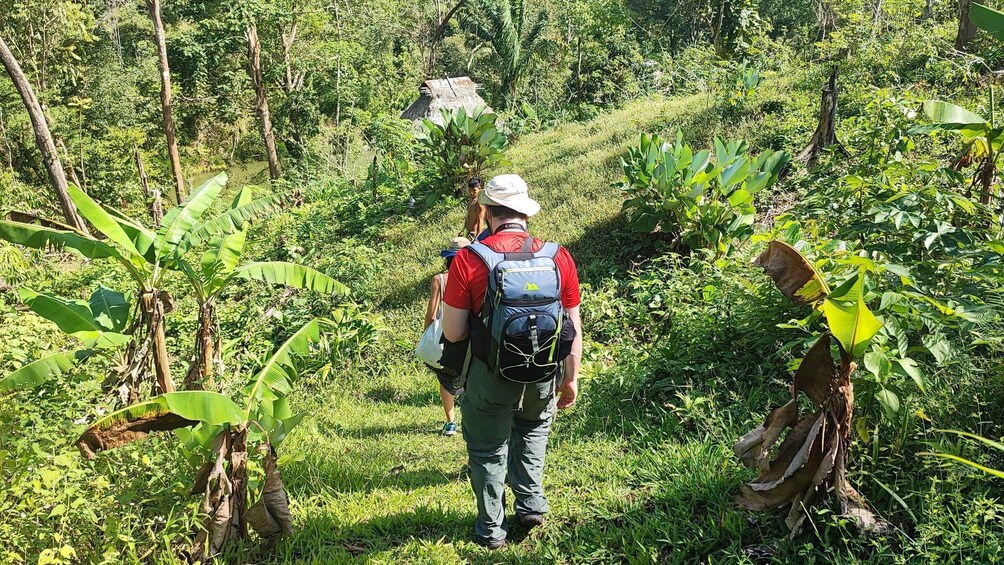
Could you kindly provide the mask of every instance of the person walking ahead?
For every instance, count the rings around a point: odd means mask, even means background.
[[[492,236],[459,251],[451,265],[444,298],[443,331],[445,340],[457,345],[469,338],[472,357],[467,374],[466,392],[459,402],[463,412],[462,431],[468,449],[471,483],[477,500],[476,541],[494,550],[504,546],[508,529],[504,491],[507,478],[515,499],[515,514],[527,528],[542,524],[549,507],[542,486],[547,441],[556,410],[571,407],[576,401],[582,349],[579,282],[574,262],[567,249],[529,236],[527,220],[541,209],[529,196],[527,184],[518,174],[493,177],[478,198],[487,208],[487,220]]]

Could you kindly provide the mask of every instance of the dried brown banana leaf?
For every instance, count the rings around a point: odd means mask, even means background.
[[[776,240],[770,242],[766,250],[760,254],[754,262],[756,266],[763,268],[766,274],[771,277],[780,291],[787,297],[798,304],[811,304],[823,299],[829,292],[829,288],[813,265],[796,250],[788,244]]]
[[[288,500],[276,462],[275,454],[270,448],[264,460],[265,480],[262,497],[246,513],[247,522],[254,528],[257,533],[269,543],[273,543],[284,534],[288,535],[292,534],[292,519],[289,511]]]

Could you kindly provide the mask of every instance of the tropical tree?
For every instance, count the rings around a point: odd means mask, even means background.
[[[462,20],[464,27],[491,50],[491,63],[498,80],[505,107],[509,109],[517,108],[518,92],[534,58],[541,54],[545,46],[544,35],[548,21],[546,12],[540,11],[533,14],[525,0],[479,0]]]
[[[222,367],[221,345],[215,305],[219,295],[235,280],[255,280],[297,288],[308,289],[324,294],[348,294],[348,288],[319,271],[300,264],[276,261],[253,262],[238,267],[246,240],[246,231],[242,230],[234,233],[217,235],[211,239],[201,259],[200,269],[184,269],[199,306],[199,323],[193,353],[185,381],[185,388],[190,389],[211,386],[215,367]],[[250,189],[246,188],[241,190],[231,205],[230,211],[237,211],[253,201]]]
[[[174,123],[171,96],[171,78],[165,36],[165,31],[161,16],[161,5],[160,0],[146,0],[147,5],[153,25],[158,54],[158,60],[161,73],[161,101],[163,121],[168,150],[168,154],[175,183],[175,201],[180,203],[185,198],[185,189]]]
[[[0,38],[0,62],[7,72],[19,93],[30,117],[37,147],[41,153],[53,188],[67,224],[85,234],[87,230],[68,194],[68,184],[63,167],[58,154],[42,107],[19,63],[1,36]]]
[[[270,545],[292,530],[287,497],[277,464],[276,448],[306,414],[291,411],[288,397],[299,376],[298,360],[311,353],[322,337],[322,328],[334,325],[330,320],[315,319],[304,325],[285,341],[248,381],[240,394],[242,406],[224,394],[206,391],[188,391],[163,394],[144,402],[134,404],[106,416],[91,425],[76,442],[82,454],[90,460],[98,451],[116,448],[141,438],[154,431],[178,430],[178,434],[189,449],[200,450],[208,456],[195,475],[191,492],[202,495],[202,511],[205,517],[192,549],[192,555],[197,561],[211,558],[245,535],[248,523]],[[248,459],[258,452],[264,452],[263,463],[265,479],[256,502],[249,506]]]
[[[249,221],[274,209],[284,197],[278,194],[252,200],[205,220],[203,218],[223,189],[227,178],[225,174],[220,174],[198,187],[184,203],[172,209],[165,215],[161,227],[155,232],[117,210],[103,206],[75,186],[69,186],[69,195],[81,214],[107,239],[103,241],[71,230],[64,230],[15,221],[0,221],[0,239],[38,249],[67,249],[90,259],[112,259],[121,264],[137,286],[136,319],[121,378],[128,389],[128,401],[135,401],[152,361],[156,378],[154,391],[171,392],[175,390],[165,339],[165,315],[173,309],[171,295],[162,289],[163,277],[171,270],[194,274],[194,270],[184,259],[185,252],[192,247],[215,237],[237,232]]]

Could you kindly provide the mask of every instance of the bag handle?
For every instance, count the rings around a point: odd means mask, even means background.
[[[440,295],[436,313],[436,319],[442,319],[443,313],[444,298],[445,294],[446,286],[445,275],[441,273],[436,275],[437,279],[439,280],[440,286]]]
[[[535,239],[528,233],[519,252],[507,252],[503,254],[506,261],[515,261],[532,259],[534,255],[532,248]]]

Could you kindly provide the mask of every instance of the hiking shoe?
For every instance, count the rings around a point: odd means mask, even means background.
[[[442,435],[447,436],[454,436],[457,432],[457,426],[455,422],[447,422],[443,427],[442,431]]]
[[[544,514],[538,513],[530,513],[526,514],[520,514],[518,517],[520,524],[528,528],[531,528],[542,525],[544,521]]]
[[[476,539],[476,543],[481,546],[493,551],[498,550],[504,548],[507,544],[506,539],[488,540],[479,537]]]

